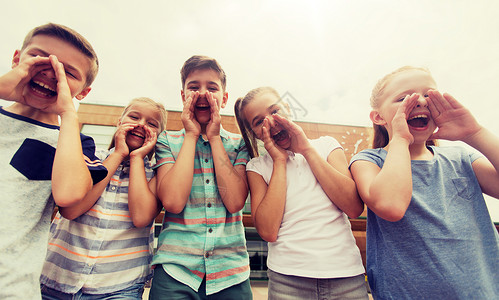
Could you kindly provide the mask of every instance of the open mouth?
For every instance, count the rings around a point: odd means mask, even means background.
[[[411,117],[407,120],[408,125],[415,128],[424,128],[428,125],[429,121],[429,119],[427,115],[423,114],[419,114]]]
[[[209,104],[198,104],[195,106],[196,110],[203,112],[210,111],[210,107]]]
[[[130,132],[130,135],[137,137],[141,139],[143,139],[146,137],[142,134],[137,132],[132,132],[134,131]]]
[[[277,143],[279,143],[285,140],[289,137],[288,131],[283,129],[277,133],[272,135],[272,139]]]
[[[31,80],[29,83],[29,87],[30,86],[32,91],[33,91],[40,96],[49,98],[53,97],[57,95],[57,91],[53,88],[46,84],[40,81],[35,80]]]

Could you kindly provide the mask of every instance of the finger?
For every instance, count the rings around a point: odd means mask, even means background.
[[[263,122],[262,129],[262,139],[265,145],[269,145],[273,143],[272,139],[270,138],[270,134],[268,126],[268,120],[266,117]]]
[[[412,110],[413,110],[417,103],[417,100],[419,96],[415,93],[411,94],[413,95],[407,95],[402,102],[397,111],[398,114],[405,114],[405,118],[407,119],[407,118]]]
[[[196,103],[199,98],[199,93],[200,92],[196,91],[190,94],[192,95],[191,97],[190,106],[189,108],[191,112],[194,112]]]
[[[464,106],[454,98],[454,97],[447,93],[444,93],[442,96],[449,104],[452,108],[456,109],[463,108]]]
[[[451,107],[443,97],[441,93],[439,91],[435,90],[431,90],[427,93],[430,100],[439,114]]]
[[[49,58],[52,66],[54,70],[56,76],[57,82],[58,95],[62,94],[71,98],[70,95],[71,94],[68,85],[64,67],[62,63],[60,63],[55,55],[50,55]]]
[[[211,92],[207,92],[207,96],[206,97],[210,106],[210,108],[212,115],[218,115],[219,111],[216,101],[216,100]]]
[[[299,126],[290,120],[278,114],[274,114],[273,117],[275,121],[287,130],[290,131],[295,131],[297,128]]]

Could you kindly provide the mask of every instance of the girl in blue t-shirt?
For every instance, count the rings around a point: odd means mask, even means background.
[[[152,157],[157,136],[166,126],[166,112],[163,105],[144,97],[132,100],[124,110],[118,122],[116,132],[108,150],[96,152],[108,170],[108,176],[92,188],[83,201],[74,206],[61,208],[53,221],[46,259],[41,278],[43,299],[69,299],[73,297],[108,299],[142,299],[145,283],[151,276],[151,265],[153,242],[152,223],[162,207],[156,197],[156,178],[152,169]]]
[[[482,193],[499,198],[499,138],[478,124],[469,111],[448,94],[442,94],[436,90],[436,83],[427,69],[404,66],[387,75],[377,83],[372,93],[370,117],[374,125],[373,149],[365,150],[353,157],[350,168],[361,197],[368,208],[367,237],[367,273],[370,286],[375,299],[493,299],[499,295],[499,236],[490,218]],[[485,157],[458,147],[435,147],[433,139],[459,140],[480,151]]]

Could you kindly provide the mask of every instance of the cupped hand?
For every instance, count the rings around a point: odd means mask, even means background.
[[[76,111],[71,94],[71,92],[68,84],[65,70],[63,64],[59,61],[55,55],[50,55],[49,58],[55,74],[57,81],[57,100],[54,105],[50,105],[42,110],[46,112],[50,112],[58,114],[62,117],[66,113],[76,113]]]
[[[151,152],[154,148],[156,144],[157,139],[157,135],[156,131],[152,130],[147,126],[142,127],[144,128],[146,134],[145,139],[143,144],[140,148],[133,150],[130,154],[131,158],[133,156],[137,156],[143,158]]]
[[[263,122],[262,129],[262,141],[264,142],[264,146],[267,151],[274,161],[279,161],[277,160],[286,161],[288,157],[288,153],[283,149],[277,145],[276,145],[274,141],[270,136],[269,126],[269,122],[267,118],[265,118]]]
[[[50,66],[51,63],[49,57],[36,56],[24,60],[16,65],[7,73],[0,77],[0,98],[6,100],[18,102],[22,104],[26,104],[23,94],[23,90],[26,84],[40,71]]]
[[[137,124],[123,123],[118,126],[118,127],[116,132],[114,136],[115,148],[114,152],[121,155],[124,158],[128,156],[129,154],[129,148],[126,142],[126,140],[127,134],[138,126]]]
[[[436,90],[430,90],[428,93],[428,102],[431,115],[438,129],[439,130],[430,137],[434,139],[460,140],[465,142],[471,137],[480,131],[482,128],[470,112],[452,96],[446,93],[442,94]]]
[[[197,101],[199,97],[199,92],[189,92],[185,100],[183,110],[181,116],[181,120],[185,129],[186,134],[192,134],[196,137],[200,135],[201,131],[201,127],[196,119],[194,109],[195,111],[195,106]]]
[[[220,130],[221,118],[219,109],[216,98],[214,97],[213,93],[209,92],[206,92],[206,98],[210,106],[210,111],[211,115],[210,120],[206,128],[206,134],[208,139],[215,137],[220,135]]]
[[[276,122],[281,125],[283,129],[287,131],[290,137],[291,145],[289,150],[296,153],[304,154],[312,148],[312,147],[305,133],[302,128],[295,123],[288,119],[278,114],[274,114],[273,117]]]
[[[392,131],[392,138],[399,137],[408,141],[409,145],[414,142],[414,136],[410,133],[409,128],[407,121],[409,115],[416,105],[419,98],[419,94],[414,93],[411,95],[407,95],[399,106],[393,118],[391,123]]]

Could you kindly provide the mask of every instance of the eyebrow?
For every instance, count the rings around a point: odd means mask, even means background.
[[[191,84],[200,84],[200,81],[196,80],[192,81],[190,81],[186,83],[187,86]],[[209,85],[212,84],[216,85],[218,88],[219,84],[218,83],[213,81],[209,81],[208,83]]]
[[[69,64],[61,62],[65,68],[70,70],[74,72],[77,72],[81,77],[81,72],[76,68]],[[28,50],[34,50],[39,52],[44,56],[49,57],[51,54],[39,48],[35,47]]]
[[[275,107],[279,105],[278,104],[280,100],[279,101],[271,105],[267,108],[267,111],[271,110]],[[253,125],[256,119],[262,116],[258,115],[256,116],[252,119],[251,124]]]

